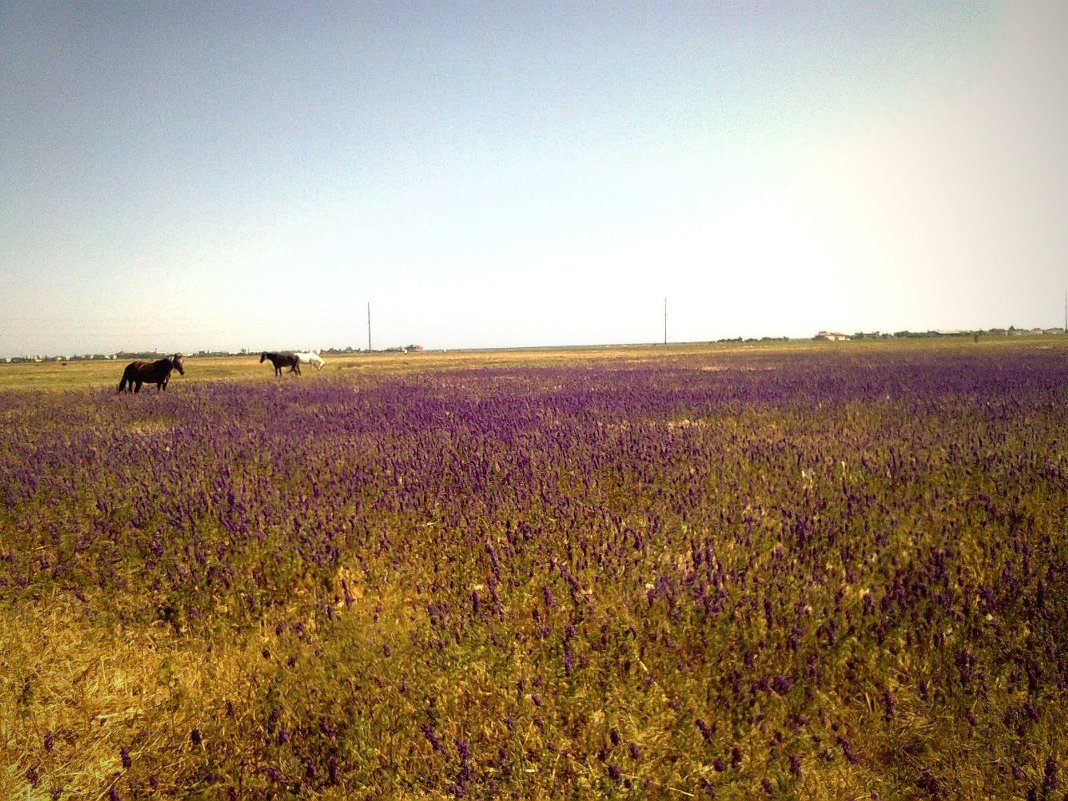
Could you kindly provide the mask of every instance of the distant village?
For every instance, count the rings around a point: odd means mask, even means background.
[[[906,330],[892,333],[876,332],[857,332],[850,335],[837,332],[821,331],[812,338],[819,341],[840,341],[870,339],[905,338],[977,337],[982,336],[1017,336],[1058,335],[1068,333],[1068,328],[1046,328],[1018,329],[1011,325],[1008,329],[995,328],[984,330],[954,330],[950,331],[934,330],[923,332],[914,332]]]
[[[831,331],[819,331],[811,340],[834,342],[856,340],[923,338],[969,337],[977,339],[982,336],[1002,337],[1007,336],[1047,336],[1068,334],[1068,328],[1017,328],[1011,325],[1008,329],[994,328],[983,330],[931,330],[923,332],[915,332],[906,330],[894,332],[857,332],[850,334]],[[108,354],[32,355],[9,357],[0,357],[0,363],[37,363],[51,361],[60,362],[102,360],[120,360],[158,358],[162,353],[154,351],[122,351]],[[315,350],[322,355],[348,355],[360,353],[415,353],[424,351],[423,346],[415,344],[371,350],[350,347]],[[203,357],[254,356],[260,352],[244,348],[239,350],[219,351],[200,350],[185,355]],[[724,338],[713,343],[745,343],[803,341],[784,337],[765,337],[756,338]]]

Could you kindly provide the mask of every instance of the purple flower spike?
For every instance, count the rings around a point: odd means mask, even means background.
[[[622,776],[620,770],[613,762],[608,765],[608,772],[611,779],[617,785],[621,784],[622,780]]]
[[[838,743],[842,750],[847,760],[851,764],[856,765],[860,763],[860,760],[853,751],[851,743],[846,739],[839,735],[837,739]]]
[[[802,770],[800,757],[796,754],[790,754],[789,759],[789,768],[791,773],[798,779],[802,778]]]
[[[51,753],[54,747],[54,735],[52,730],[47,730],[44,735],[43,744],[45,751]]]
[[[894,717],[896,713],[896,703],[893,695],[889,690],[885,690],[883,699],[884,703],[885,717],[888,720]]]
[[[1043,789],[1046,795],[1050,794],[1058,788],[1057,769],[1057,764],[1052,756],[1047,759],[1044,770]]]
[[[711,742],[713,734],[711,728],[707,722],[700,718],[696,718],[695,724],[701,732],[702,736],[706,742]]]
[[[731,765],[735,770],[740,769],[743,761],[743,756],[739,746],[733,746],[731,754]]]
[[[437,751],[447,756],[448,754],[447,750],[435,731],[429,724],[421,724],[420,729],[432,746],[434,751]]]
[[[203,741],[201,732],[198,727],[194,727],[191,731],[190,736],[192,743],[196,746],[200,746]]]
[[[791,689],[795,681],[795,679],[791,676],[777,676],[771,682],[771,688],[780,695],[785,694]]]

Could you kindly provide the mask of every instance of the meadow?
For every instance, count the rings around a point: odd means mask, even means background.
[[[190,359],[165,393],[115,394],[122,364],[0,365],[0,797],[33,799],[670,798],[741,799],[1065,799],[1068,784],[1068,337],[1029,340],[788,344],[330,357],[323,372],[279,379],[254,359]]]

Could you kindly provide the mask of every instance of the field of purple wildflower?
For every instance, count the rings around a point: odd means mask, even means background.
[[[322,376],[293,381],[196,381],[195,363],[163,393],[117,396],[113,388],[44,393],[0,391],[0,796],[22,798],[858,798],[1066,798],[1068,775],[1068,346],[837,348],[689,353],[675,358]]]

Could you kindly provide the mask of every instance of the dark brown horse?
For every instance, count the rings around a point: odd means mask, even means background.
[[[177,369],[180,375],[184,375],[184,370],[182,362],[182,354],[177,353],[152,362],[138,361],[131,362],[125,369],[117,391],[140,392],[143,383],[155,384],[160,391],[165,390],[173,369]]]
[[[262,352],[260,361],[261,365],[265,360],[270,360],[274,367],[276,376],[281,376],[283,367],[290,367],[289,372],[301,375],[299,363],[299,358],[295,352]]]

